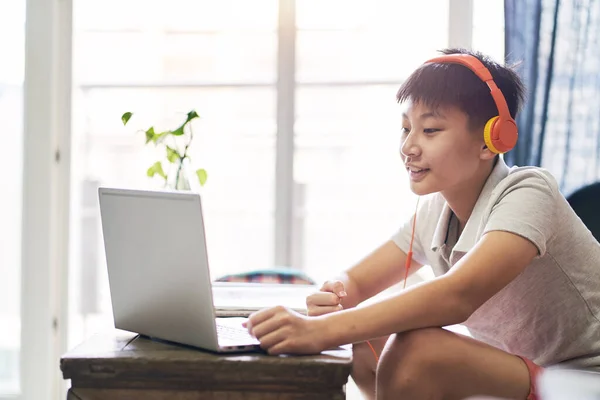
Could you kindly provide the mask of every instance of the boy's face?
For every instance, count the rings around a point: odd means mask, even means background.
[[[411,190],[418,195],[424,195],[436,192],[446,192],[464,189],[471,182],[476,181],[482,164],[487,160],[493,159],[495,155],[484,147],[483,133],[473,132],[469,127],[467,114],[455,107],[440,107],[432,109],[419,103],[407,102],[403,103],[401,156],[408,173]]]

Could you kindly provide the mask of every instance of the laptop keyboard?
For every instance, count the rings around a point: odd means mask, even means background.
[[[224,339],[237,342],[252,343],[257,342],[257,340],[251,336],[248,332],[246,328],[227,325],[225,324],[219,323],[219,319],[217,319],[216,327],[218,337]]]

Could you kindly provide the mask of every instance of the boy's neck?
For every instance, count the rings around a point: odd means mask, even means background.
[[[497,162],[497,156],[493,162],[483,164],[476,174],[469,180],[464,182],[460,187],[456,187],[446,191],[442,192],[442,194],[449,206],[458,219],[459,225],[459,236],[463,230],[472,212],[484,186]]]

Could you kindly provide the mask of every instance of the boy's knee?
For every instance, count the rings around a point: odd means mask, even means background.
[[[395,335],[394,340],[389,343],[385,353],[398,362],[416,364],[420,365],[426,363],[435,362],[439,353],[438,349],[445,344],[446,332],[440,328],[424,328],[405,332]]]
[[[353,357],[352,370],[351,374],[354,380],[358,380],[367,377],[374,377],[377,366],[377,361],[372,351],[365,341],[364,343],[353,344]]]
[[[437,330],[439,328],[420,329],[399,334],[388,345],[382,356],[377,368],[376,379],[378,398],[394,398],[401,394],[407,398],[418,398],[420,393],[424,390],[430,391],[431,374],[436,362],[436,350],[442,332]]]
[[[398,350],[409,351],[416,349],[420,349],[422,353],[422,348],[430,348],[435,347],[437,343],[445,337],[445,331],[441,328],[422,328],[401,333],[396,335],[394,346],[398,347]]]
[[[355,383],[363,395],[367,399],[375,399],[375,390],[377,361],[370,347],[365,343],[353,344],[353,361],[351,375]]]

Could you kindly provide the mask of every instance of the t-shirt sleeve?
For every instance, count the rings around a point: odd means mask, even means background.
[[[506,231],[524,237],[536,246],[540,257],[546,254],[547,243],[555,236],[556,212],[559,193],[554,177],[540,170],[528,170],[515,173],[516,176],[510,178],[514,180],[499,197],[497,202],[493,207],[482,234],[492,231]]]
[[[408,254],[409,250],[412,231],[413,226],[414,216],[411,216],[391,238],[394,243],[405,253]],[[413,259],[422,265],[426,265],[428,264],[422,243],[419,237],[418,230],[415,233],[413,245]],[[421,212],[417,212],[417,228],[420,221],[423,221],[423,216]]]

